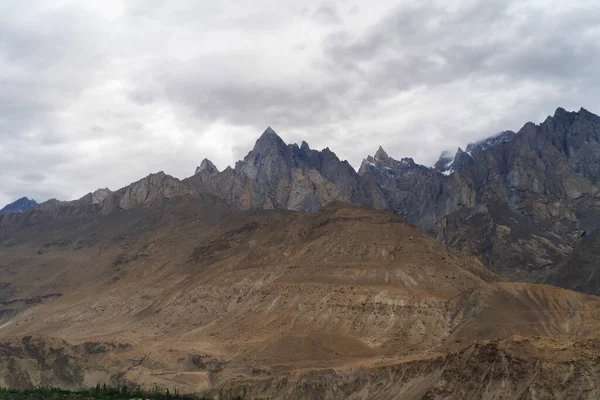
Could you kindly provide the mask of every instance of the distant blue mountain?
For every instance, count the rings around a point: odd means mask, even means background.
[[[7,205],[4,208],[0,209],[0,215],[3,215],[11,213],[21,213],[27,211],[32,208],[38,204],[35,200],[27,198],[28,197],[24,197],[19,199],[14,202]]]

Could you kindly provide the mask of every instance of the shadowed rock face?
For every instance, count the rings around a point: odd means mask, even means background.
[[[548,268],[569,253],[583,230],[594,230],[600,220],[599,174],[600,162],[600,118],[582,108],[579,112],[568,112],[560,108],[540,125],[528,123],[518,133],[506,132],[481,142],[470,144],[465,151],[459,149],[454,158],[445,152],[433,169],[415,165],[408,158],[399,162],[388,158],[366,158],[361,169],[361,175],[366,177],[370,173],[381,188],[393,209],[432,234],[459,249],[468,251],[478,256],[495,271],[508,279],[534,281],[543,280],[548,273]]]
[[[598,186],[600,159],[600,118],[582,109],[577,113],[568,113],[559,109],[541,125],[527,124],[516,134],[509,134],[498,144],[474,154],[474,162],[452,174],[448,179],[453,181],[453,187],[445,187],[443,192],[454,193],[467,187],[474,191],[475,203],[463,208],[457,207],[458,201],[451,201],[450,206],[446,208],[437,231],[438,237],[461,248],[475,249],[490,265],[497,259],[496,268],[502,262],[506,277],[533,281],[543,279],[546,267],[562,259],[571,249],[583,230],[592,230],[597,226],[600,216],[599,190]],[[529,269],[529,273],[511,275],[510,268]],[[451,194],[450,199],[456,199],[457,194]]]
[[[585,232],[570,255],[549,268],[548,275],[543,278],[543,282],[554,285],[596,295],[600,295],[600,230],[597,229],[589,234]]]

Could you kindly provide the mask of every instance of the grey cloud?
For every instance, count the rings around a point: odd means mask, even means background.
[[[195,69],[195,65],[200,64],[202,60],[195,60],[186,64],[157,73],[161,84],[153,87],[150,92],[137,92],[132,95],[132,99],[143,104],[150,98],[167,98],[178,103],[183,107],[192,109],[198,118],[205,120],[222,119],[232,124],[252,126],[256,132],[270,125],[291,128],[298,126],[313,126],[350,117],[345,111],[339,108],[339,104],[350,88],[351,84],[335,79],[317,88],[310,83],[294,82],[276,86],[268,82],[237,80],[236,78],[219,80],[208,79]]]
[[[531,8],[514,12],[515,1],[488,1],[478,0],[458,11],[450,12],[440,2],[425,1],[411,7],[400,6],[395,13],[376,24],[363,36],[356,39],[347,33],[339,32],[327,38],[325,44],[327,54],[336,68],[340,66],[350,73],[362,72],[361,76],[370,83],[370,89],[379,91],[380,86],[397,90],[403,90],[416,85],[427,85],[447,83],[470,74],[479,76],[498,75],[509,76],[515,79],[557,79],[571,80],[574,74],[595,73],[595,55],[600,49],[600,44],[596,35],[590,35],[590,29],[597,26],[597,21],[600,16],[600,7],[596,6],[567,15],[543,15],[544,9]]]
[[[312,18],[321,23],[326,24],[336,24],[340,23],[340,18],[338,15],[337,9],[334,3],[322,3],[318,8],[313,14]]]
[[[362,158],[382,145],[395,158],[410,156],[425,164],[432,164],[443,149],[454,148],[505,129],[518,130],[526,121],[540,122],[558,106],[600,112],[600,58],[599,3],[581,0],[566,4],[555,0],[515,0],[407,1],[375,0],[367,7],[353,0],[337,1],[308,0],[300,7],[289,1],[219,2],[132,0],[120,4],[95,0],[80,2],[31,1],[25,8],[21,1],[7,0],[0,3],[0,205],[25,195],[41,200],[51,197],[73,199],[102,186],[116,189],[158,169],[185,178],[204,156],[213,159],[221,170],[245,155],[263,129],[271,125],[287,142],[307,141],[314,149],[328,147],[357,168]]]
[[[46,178],[43,174],[33,173],[28,173],[30,174],[25,174],[20,177],[20,181],[21,180],[25,182],[43,182]]]

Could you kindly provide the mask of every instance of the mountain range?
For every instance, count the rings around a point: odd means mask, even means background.
[[[244,159],[220,172],[208,158],[202,161],[192,177],[182,180],[160,173],[151,175],[113,193],[107,189],[101,189],[73,202],[49,201],[35,207],[36,211],[82,212],[82,206],[93,212],[109,213],[184,195],[208,199],[239,210],[258,210],[281,209],[313,213],[336,201],[359,204],[368,208],[392,210],[443,242],[479,258],[483,264],[504,278],[512,281],[543,282],[569,287],[556,278],[563,260],[573,252],[582,235],[593,232],[600,220],[600,118],[584,109],[573,113],[560,108],[541,124],[527,123],[517,133],[508,131],[458,150],[453,156],[445,151],[433,168],[419,165],[409,158],[395,160],[380,147],[374,155],[366,157],[357,172],[328,148],[321,151],[311,149],[307,143],[287,144],[269,127]],[[600,294],[600,287],[579,288],[589,293]],[[581,271],[582,276],[591,273],[586,269]]]
[[[118,190],[100,189],[74,201],[51,200],[0,218],[0,387],[60,386],[73,389],[103,383],[169,387],[217,398],[388,399],[598,398],[599,393],[600,306],[598,269],[600,234],[596,229],[600,215],[600,117],[585,110],[568,112],[561,108],[540,124],[527,123],[519,132],[506,132],[443,155],[433,167],[421,166],[408,157],[396,161],[381,148],[363,160],[358,172],[329,149],[312,150],[307,143],[287,144],[269,127],[244,159],[222,171],[205,158],[190,177],[182,180],[158,172]]]

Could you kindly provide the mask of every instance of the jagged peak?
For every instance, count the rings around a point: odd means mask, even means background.
[[[564,108],[560,107],[559,107],[555,110],[554,117],[556,117],[563,116],[567,114],[567,112]]]
[[[22,197],[0,209],[0,215],[14,212],[18,213],[26,211],[39,204],[34,199],[30,199],[27,197]]]
[[[328,147],[326,147],[320,152],[324,155],[332,156],[336,158],[338,158],[335,152],[334,152]]]
[[[262,134],[259,138],[258,141],[265,140],[270,140],[277,139],[281,140],[281,139],[277,133],[270,127],[268,127]]]
[[[310,149],[310,148],[307,142],[303,140],[301,144],[300,149],[303,151],[309,151]]]
[[[204,158],[201,163],[196,169],[195,174],[196,175],[200,173],[205,172],[209,175],[212,175],[219,172],[218,168],[208,159]]]
[[[279,135],[270,127],[268,127],[259,138],[256,142],[253,151],[256,152],[263,152],[269,148],[275,146],[281,148],[286,147],[285,143]]]
[[[385,151],[382,146],[379,146],[374,158],[377,160],[379,160],[384,161],[389,159],[389,157],[387,153]]]
[[[581,107],[578,113],[579,115],[588,119],[592,119],[596,121],[598,121],[600,120],[600,116],[597,115],[582,107]]]
[[[569,118],[573,119],[574,117],[579,116],[590,118],[600,118],[596,115],[583,107],[582,107],[577,111],[568,111],[561,107],[558,107],[552,117],[547,117],[550,119],[562,119]]]

